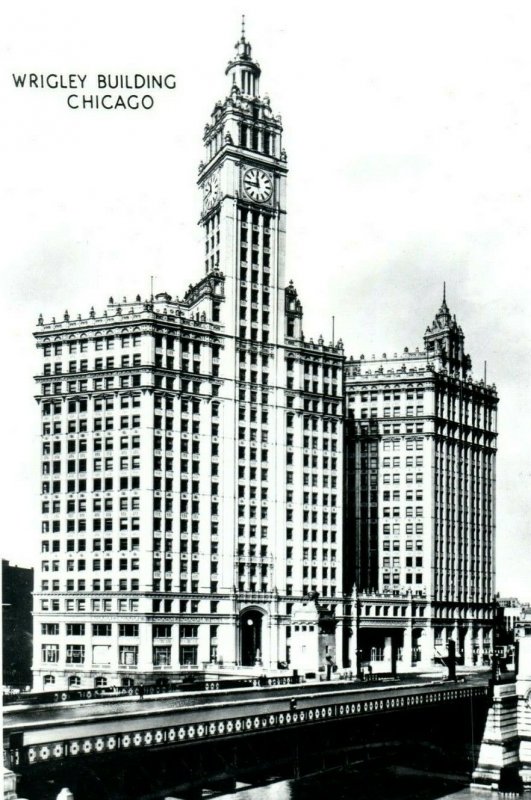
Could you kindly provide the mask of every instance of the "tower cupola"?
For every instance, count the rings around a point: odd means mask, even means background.
[[[259,97],[259,80],[261,72],[259,64],[252,59],[252,48],[250,43],[246,40],[245,31],[245,18],[243,15],[241,36],[235,46],[235,58],[229,62],[226,69],[226,74],[232,77],[232,85],[237,87],[243,95],[251,97]]]

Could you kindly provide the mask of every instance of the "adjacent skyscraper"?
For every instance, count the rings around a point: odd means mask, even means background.
[[[428,666],[436,655],[446,656],[448,639],[454,638],[466,664],[482,664],[492,647],[494,577],[496,414],[498,398],[495,387],[471,379],[471,359],[464,351],[464,335],[443,298],[442,305],[425,333],[423,350],[348,361],[346,366],[347,444],[348,453],[345,540],[348,585],[355,583],[359,595],[353,602],[355,639],[351,644],[362,659],[405,668],[421,662]]]

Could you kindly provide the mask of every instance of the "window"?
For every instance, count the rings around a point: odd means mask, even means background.
[[[59,623],[41,623],[41,631],[42,635],[59,635]]]
[[[59,644],[43,644],[41,650],[42,663],[57,663],[59,660]]]
[[[136,624],[119,624],[119,637],[137,637],[139,632],[139,626]]]
[[[66,627],[66,636],[81,636],[85,634],[85,625],[83,624],[68,623]]]
[[[111,624],[98,623],[92,625],[92,636],[111,636]],[[100,602],[98,601],[92,601],[95,602]],[[99,605],[98,608],[99,611]]]
[[[74,644],[72,645],[67,645],[66,650],[66,664],[80,664],[84,663],[85,659],[85,645]]]
[[[171,625],[154,625],[153,630],[153,638],[171,638]]]
[[[119,645],[119,661],[120,665],[131,666],[136,666],[138,662],[138,646],[134,645]]]
[[[179,649],[179,656],[180,664],[184,666],[196,666],[198,662],[197,661],[197,646],[193,645],[181,645]]]
[[[171,666],[171,646],[153,646],[153,666]]]
[[[180,629],[180,639],[187,638],[197,638],[198,634],[198,625],[182,625]]]

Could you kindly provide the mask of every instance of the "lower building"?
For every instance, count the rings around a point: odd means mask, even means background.
[[[2,638],[3,660],[2,664],[3,682],[5,687],[24,688],[32,684],[32,613],[34,578],[34,570],[13,565],[2,559]]]

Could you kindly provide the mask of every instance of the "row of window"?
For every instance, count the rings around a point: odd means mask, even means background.
[[[405,450],[423,450],[423,438],[412,439],[414,438],[409,438],[405,440]],[[390,440],[388,439],[383,441],[383,445],[382,446],[384,451],[394,450],[392,451],[401,450],[401,445],[402,439],[398,439]]]
[[[382,575],[382,582],[384,586],[391,584],[396,585],[404,583],[403,576],[399,573],[395,573],[391,576],[388,572]],[[423,585],[423,577],[422,573],[418,573],[414,574],[410,573],[405,573],[405,584],[410,585],[414,583],[418,585]]]
[[[303,367],[304,375],[312,376],[318,376],[320,373],[325,379],[329,377],[335,381],[341,376],[340,367],[332,366],[320,361],[318,362],[303,361]],[[287,373],[293,373],[295,369],[295,360],[288,356],[286,360]]]
[[[405,557],[405,560],[398,556],[393,556],[392,558],[387,556],[382,558],[382,564],[384,567],[388,567],[392,565],[394,567],[399,567],[404,560],[405,566],[410,568],[414,566],[419,567],[423,567],[423,557],[421,556],[414,557],[410,556]]]
[[[407,417],[416,416],[420,416],[424,415],[424,408],[421,404],[415,407],[411,406],[406,406],[406,408],[396,406],[391,409],[391,407],[384,407],[383,409],[383,418],[409,416]],[[366,408],[362,408],[360,412],[360,419],[380,418],[382,414],[379,414],[377,408],[371,408],[370,410]]]
[[[87,588],[87,581],[83,578],[78,578],[76,581],[72,579],[68,579],[64,582],[57,579],[51,581],[46,579],[41,581],[41,592],[47,592],[51,591],[56,592],[63,590],[70,592],[85,592]],[[139,578],[120,578],[116,587],[120,591],[139,591]],[[93,590],[101,591],[102,586],[102,581],[99,579],[93,579],[92,584]],[[109,591],[113,590],[112,579],[105,579],[103,582],[103,588]]]
[[[328,463],[329,459],[323,459],[323,472],[319,473],[310,473],[306,470],[303,474],[303,486],[311,486],[316,488],[320,485],[325,488],[337,488],[337,475],[329,475],[325,472],[329,470]],[[286,473],[286,483],[289,487],[294,484],[294,472],[289,469]],[[326,467],[324,464],[326,460]]]
[[[360,395],[351,395],[350,399],[364,403],[377,401],[383,398],[383,401],[400,400],[405,397],[407,399],[422,399],[424,396],[424,388],[414,389],[409,388],[404,390],[385,390],[382,392],[371,391],[370,393],[362,391]]]
[[[66,664],[76,664],[80,665],[86,663],[87,649],[84,644],[67,644],[64,651]],[[118,645],[118,662],[120,666],[136,666],[138,662],[139,649],[137,645]],[[101,667],[110,665],[111,661],[110,646],[94,645],[92,655],[92,665]],[[60,663],[60,646],[56,644],[43,644],[41,651],[41,657],[42,663],[47,664]],[[180,645],[179,652],[179,664],[184,665],[197,665],[197,645],[187,645]],[[152,652],[153,664],[159,666],[171,664],[171,646],[154,646]]]
[[[380,432],[384,435],[407,433],[405,434],[416,433],[424,433],[424,423],[419,423],[405,422],[407,423],[390,425],[385,423],[381,425]],[[367,422],[361,421],[359,434],[363,435],[369,433],[369,426]],[[414,449],[414,447],[412,446],[406,449]]]
[[[75,581],[70,578],[65,581],[54,578],[54,580],[50,580],[46,579],[41,581],[41,592],[58,592],[62,591],[71,592],[85,592],[87,589],[87,581],[83,578],[79,578]],[[120,578],[115,588],[122,592],[138,592],[140,585],[139,578]],[[99,579],[92,581],[94,589],[100,592],[102,583]],[[109,584],[109,591],[113,591],[112,586],[112,579],[105,579],[104,584]]]
[[[121,334],[109,334],[105,336],[95,336],[94,340],[94,346],[96,350],[108,349],[113,349],[116,341],[122,348],[137,347],[141,346],[141,334],[137,333],[132,334],[126,333]],[[78,340],[70,340],[64,344],[59,342],[51,343],[45,343],[43,346],[43,353],[44,357],[48,357],[62,355],[63,350],[70,354],[88,352],[89,341],[86,337],[82,337]]]
[[[135,470],[140,468],[140,455],[133,456],[122,456],[115,461],[113,457],[109,456],[104,458],[97,457],[92,459],[91,467],[93,472],[109,471],[113,470],[115,466],[121,470]],[[66,460],[66,472],[69,473],[79,472],[83,473],[87,471],[87,459],[81,458],[77,460],[71,459]],[[59,459],[52,462],[46,461],[42,461],[42,474],[47,475],[52,473],[57,474],[63,471],[61,465],[65,466]],[[172,471],[169,467],[167,471]]]
[[[116,625],[111,623],[94,623],[90,624],[82,623],[65,623],[65,636],[84,636],[90,632],[94,637],[110,637],[116,630]],[[117,627],[119,637],[139,638],[139,625],[132,623],[119,623]],[[173,625],[155,624],[152,627],[152,638],[172,638]],[[180,638],[198,638],[198,625],[180,624],[179,633]],[[41,635],[55,636],[60,634],[60,623],[56,622],[52,623],[41,623]],[[214,627],[217,633],[217,626],[211,626],[211,632]]]
[[[122,476],[115,483],[113,477],[99,478],[94,478],[92,482],[92,491],[96,492],[105,491],[112,491],[114,488],[122,490],[130,489],[135,490],[140,488],[140,476]],[[82,493],[87,491],[87,481],[84,477],[77,480],[70,479],[66,481],[56,480],[42,482],[41,489],[43,495],[52,494],[58,494],[65,490],[65,483],[67,493],[73,493],[78,492]],[[172,478],[166,478],[166,491],[172,491]],[[154,485],[155,490],[161,490],[160,478],[154,478]],[[58,530],[58,528],[53,527],[52,530]]]
[[[110,517],[102,518],[98,516],[92,519],[91,525],[92,531],[97,532],[103,531],[108,532],[122,532],[131,530],[136,531],[140,530],[140,525],[139,518],[135,517],[130,518],[122,517],[117,521]],[[61,520],[43,520],[41,524],[41,530],[43,534],[54,533],[60,533],[62,529],[68,532],[84,532],[88,531],[87,519],[83,518],[75,519],[66,519],[66,523],[61,524]]]
[[[319,586],[315,583],[309,584],[303,583],[302,588],[302,592],[303,596],[307,596],[311,592],[319,592],[321,599],[336,596],[336,586],[333,584],[323,584]],[[289,596],[293,595],[293,588],[291,584],[286,584],[286,594]]]
[[[96,437],[91,440],[86,438],[78,439],[68,439],[66,442],[66,450],[67,454],[78,453],[86,453],[88,449],[88,445],[91,444],[94,452],[99,452],[103,450],[110,451],[114,449],[115,440],[112,436],[104,439]],[[134,435],[132,436],[121,436],[116,442],[117,447],[123,450],[134,449],[140,449],[140,435]],[[46,456],[49,455],[60,455],[63,449],[61,440],[56,440],[52,441],[46,440],[42,444],[42,454]],[[166,449],[173,449],[173,438],[166,438]],[[161,440],[157,441],[159,437],[155,437],[154,444],[155,449],[161,446]]]
[[[319,419],[321,418],[307,415],[303,415],[303,430],[308,431],[312,430],[315,432],[321,428],[323,433],[326,433],[330,432],[333,436],[337,434],[338,430],[338,420]],[[286,413],[286,424],[288,431],[294,427],[295,415],[292,413]]]
[[[61,413],[62,408],[66,408],[68,413],[84,413],[88,411],[89,402],[95,411],[109,411],[115,409],[140,408],[141,402],[141,395],[138,393],[123,394],[119,399],[119,406],[117,401],[115,407],[115,398],[112,396],[99,396],[91,399],[87,398],[82,398],[78,400],[70,400],[63,406],[61,401],[47,402],[42,402],[42,412],[44,416],[52,415]]]
[[[330,531],[324,530],[320,532],[323,543],[328,543],[328,537],[330,537],[330,542],[335,544],[336,540],[337,531]],[[310,541],[310,529],[306,528],[303,528],[303,540],[305,543]],[[318,536],[318,531],[315,529],[311,529],[311,541],[316,543]],[[288,528],[287,530],[286,537],[289,541],[293,539],[293,530]]]
[[[404,512],[406,517],[417,516],[423,516],[423,507],[421,506],[414,507],[410,506],[406,506],[405,509],[402,507],[393,506],[395,507],[384,506],[382,510],[383,514],[383,517],[400,517]]]
[[[400,467],[401,463],[401,456],[394,456],[391,463],[391,457],[387,456],[383,458],[382,465],[384,468],[393,466],[395,468]],[[415,465],[418,467],[423,466],[423,455],[417,455],[416,457],[410,456],[406,456],[405,463],[406,468]],[[370,462],[371,467],[377,466],[377,459],[371,457]],[[362,466],[364,460],[362,457]]]
[[[304,380],[301,388],[305,392],[316,394],[330,395],[334,396],[339,394],[339,388],[337,383],[333,382],[331,384],[325,380],[320,387],[319,382],[315,381]],[[291,390],[300,388],[299,386],[295,386],[294,378],[288,377],[287,379],[286,388]]]
[[[117,540],[110,538],[103,539],[98,538],[92,540],[92,551],[98,551],[107,550],[111,551],[116,549],[123,550],[138,550],[140,541],[138,537],[126,538],[123,537]],[[68,552],[85,552],[87,543],[86,539],[67,539],[66,542],[60,538],[56,540],[43,540],[41,543],[41,552],[59,552],[64,549]],[[63,547],[66,543],[66,548]]]
[[[395,552],[400,551],[404,547],[407,552],[414,549],[418,551],[423,551],[423,541],[419,539],[413,542],[413,540],[409,540],[402,542],[399,540],[395,540],[391,542],[388,540],[384,540],[382,544],[382,551],[388,551],[392,550]]]
[[[90,601],[90,607],[92,611],[103,612],[138,612],[139,608],[139,603],[138,599],[132,599],[120,598],[116,601],[109,598],[102,599],[94,599]],[[63,600],[46,598],[40,600],[40,607],[42,611],[51,611],[55,612],[64,611],[68,612],[73,611],[84,612],[89,610],[89,602],[86,598],[70,599]],[[101,581],[92,581],[93,591],[101,591]],[[112,590],[112,582],[109,578],[109,586],[103,588],[108,591]]]
[[[55,514],[60,513],[62,507],[69,514],[77,512],[83,513],[86,512],[90,504],[85,497],[76,499],[68,499],[65,506],[61,504],[61,500],[55,500],[51,502],[47,500],[42,502],[42,511],[44,514],[53,513]],[[116,505],[120,511],[137,510],[140,508],[140,499],[138,496],[122,497],[116,498]],[[114,497],[95,497],[92,501],[92,508],[93,512],[112,511],[114,507]],[[160,496],[153,499],[155,508],[160,507]]]
[[[382,529],[384,534],[389,534],[392,532],[395,536],[401,532],[401,524],[397,522],[392,524],[388,523],[384,523]],[[414,526],[413,523],[406,523],[405,530],[407,534],[413,534],[413,526],[415,528],[415,532],[419,534],[423,533],[423,522],[416,522]]]
[[[125,375],[117,376],[113,376],[102,378],[92,378],[90,386],[88,379],[72,380],[51,383],[47,382],[43,382],[41,387],[42,395],[46,396],[60,394],[64,392],[71,393],[80,392],[109,390],[115,388],[128,388],[141,386],[142,377],[139,373],[138,375]]]
[[[333,457],[330,458],[326,455],[319,457],[316,455],[309,455],[308,453],[304,453],[302,463],[304,469],[318,469],[336,471],[337,467],[337,458]],[[294,452],[288,450],[286,453],[286,464],[288,467],[293,466],[294,460]]]
[[[363,614],[366,616],[392,616],[396,617],[400,616],[405,617],[407,614],[407,606],[395,606],[365,605],[363,608]],[[423,617],[425,614],[425,607],[414,607],[412,608],[413,616],[418,616]]]
[[[389,500],[397,501],[401,501],[401,491],[397,489],[392,491],[388,490],[383,490],[382,495],[383,501],[391,501]],[[411,489],[405,490],[405,500],[410,501],[414,500],[419,501],[423,501],[423,490],[418,488],[415,492]]]
[[[115,430],[114,422],[115,420],[113,416],[107,417],[93,417],[93,432]],[[140,427],[140,415],[134,415],[132,416],[124,416],[116,417],[117,428],[123,429]],[[77,427],[74,424],[71,429],[68,425],[68,432],[88,432],[87,421],[85,418],[85,425]],[[61,432],[60,428],[54,427],[53,432],[57,434]],[[50,433],[52,429],[48,428],[46,432]],[[75,405],[77,401],[70,401]],[[42,412],[44,413],[46,417],[46,412]]]
[[[93,369],[99,371],[141,365],[141,353],[136,353],[131,356],[128,354],[122,356],[119,363],[112,357],[107,357],[104,362],[104,358],[95,358],[93,364]],[[63,373],[63,362],[48,363],[44,364],[43,373],[45,376],[67,374],[79,372],[83,373],[89,371],[89,364],[88,359],[83,359],[79,361],[73,360],[68,361],[68,370]]]
[[[120,572],[127,571],[138,571],[140,568],[140,563],[138,558],[120,558],[118,559],[107,558],[103,559],[93,559],[88,568],[86,559],[68,559],[64,562],[56,561],[41,561],[41,571],[44,572],[65,570],[69,572],[74,571],[84,571],[87,569],[92,569],[92,571],[111,571],[118,568]]]
[[[319,503],[325,506],[327,505],[336,506],[337,502],[337,494],[329,494],[325,492],[320,495],[320,496],[315,492],[310,493],[305,491],[303,494],[303,504],[307,505],[308,504],[316,505]],[[288,489],[286,492],[286,503],[292,503],[294,499],[294,494],[292,490]]]

